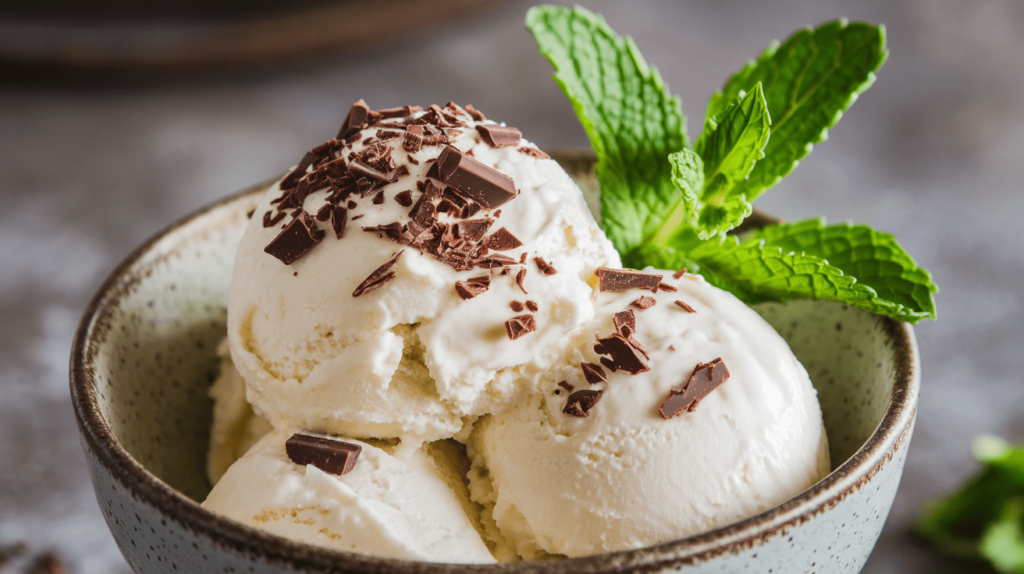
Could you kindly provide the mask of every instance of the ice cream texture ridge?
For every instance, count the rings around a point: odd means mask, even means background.
[[[723,526],[781,503],[824,477],[830,467],[820,408],[808,375],[780,336],[746,304],[685,270],[623,270],[618,254],[592,217],[577,186],[559,165],[512,128],[491,121],[471,106],[416,106],[374,111],[361,100],[352,107],[338,135],[310,152],[262,197],[240,242],[231,283],[221,374],[209,391],[215,405],[207,470],[214,487],[203,506],[258,529],[325,547],[399,559],[481,563],[578,556],[642,547]]]

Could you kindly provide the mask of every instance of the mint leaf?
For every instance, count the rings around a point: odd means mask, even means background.
[[[722,91],[712,96],[706,112],[708,118],[717,117],[743,91],[749,92],[758,82],[762,84],[767,107],[772,119],[771,136],[764,151],[765,157],[755,165],[748,179],[739,184],[735,193],[744,195],[747,201],[752,201],[783,178],[810,152],[814,145],[826,139],[828,131],[863,91],[873,84],[876,72],[887,59],[884,27],[859,22],[849,23],[845,19],[826,23],[814,29],[802,29],[780,45],[776,42],[769,46],[756,62],[750,62],[727,82]]]
[[[670,179],[669,154],[687,147],[684,117],[677,97],[672,97],[656,69],[647,65],[631,38],[617,35],[600,16],[580,7],[573,9],[555,6],[539,6],[529,10],[525,23],[536,39],[540,51],[555,68],[554,79],[569,98],[590,140],[597,157],[597,173],[602,195],[602,227],[620,253],[625,255],[652,237],[683,200],[683,196]]]
[[[704,171],[704,186],[700,196],[697,225],[699,235],[703,240],[727,231],[737,225],[752,212],[752,207],[738,185],[747,178],[757,161],[765,157],[764,150],[769,140],[771,121],[760,81],[747,93],[740,92],[735,101],[714,117],[707,118],[703,132],[694,145],[694,151],[703,159]]]
[[[795,223],[770,225],[749,235],[751,240],[762,239],[766,246],[777,247],[784,253],[794,252],[813,256],[827,261],[829,265],[840,270],[847,276],[855,278],[859,285],[871,288],[876,293],[872,303],[885,311],[878,311],[898,319],[916,322],[926,317],[935,318],[934,293],[938,292],[929,273],[917,265],[891,234],[878,232],[865,225],[841,224],[826,225],[823,218],[813,218]]]
[[[1016,496],[1007,501],[999,518],[987,528],[981,540],[980,551],[1000,572],[1017,573],[1024,573],[1024,496]]]

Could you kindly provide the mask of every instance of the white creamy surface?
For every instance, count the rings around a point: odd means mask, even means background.
[[[679,292],[630,290],[623,293],[595,293],[596,320],[567,336],[522,371],[521,383],[538,391],[500,415],[485,417],[475,426],[470,443],[475,469],[470,474],[474,499],[491,506],[501,532],[526,559],[553,552],[574,557],[650,545],[710,530],[768,509],[799,493],[829,473],[828,449],[816,393],[804,369],[783,340],[763,319],[733,296],[690,274],[676,281],[665,271],[665,282],[678,287]],[[636,317],[636,339],[648,350],[651,370],[635,375],[605,370],[609,382],[591,386],[583,377],[580,362],[600,363],[593,347],[597,338],[613,334],[612,314],[632,308]],[[657,412],[668,393],[684,385],[697,363],[707,363],[721,356],[732,376],[700,402],[695,411],[666,420]],[[563,414],[568,393],[557,386],[562,380],[579,389],[604,390],[586,418]],[[644,311],[628,305],[642,295],[654,296],[658,304]],[[690,314],[672,303],[681,299],[697,311]]]
[[[285,451],[285,442],[292,434],[293,430],[277,430],[265,436],[228,470],[203,503],[204,507],[250,526],[295,540],[342,550],[385,557],[438,562],[491,563],[495,561],[471,521],[445,473],[451,474],[451,469],[441,469],[442,460],[428,456],[423,448],[398,458],[374,446],[352,440],[363,447],[353,471],[341,476],[329,474],[311,465],[301,466],[291,462]]]
[[[592,218],[576,185],[554,160],[540,160],[516,150],[520,146],[493,149],[481,140],[471,121],[452,145],[513,178],[520,195],[499,208],[501,212],[489,232],[505,227],[525,244],[521,248],[501,253],[517,259],[524,251],[529,259],[506,276],[483,269],[459,272],[429,256],[359,228],[408,221],[409,208],[398,205],[394,196],[409,189],[414,202],[420,195],[416,188],[442,147],[426,146],[414,155],[419,165],[407,161],[400,139],[392,140],[395,163],[409,167],[410,175],[384,187],[385,202],[374,206],[370,197],[359,199],[342,239],[336,240],[329,224],[319,223],[327,238],[289,266],[263,251],[282,226],[262,227],[262,216],[280,194],[277,184],[266,193],[240,243],[231,285],[228,326],[232,357],[248,386],[248,400],[278,428],[290,427],[362,437],[399,437],[411,449],[423,441],[451,437],[463,427],[463,418],[500,410],[516,393],[510,369],[526,362],[566,332],[589,321],[594,313],[586,280],[597,266],[620,266],[618,256]],[[510,342],[503,324],[515,315],[508,303],[530,299],[539,305],[536,331]],[[394,266],[395,278],[378,289],[353,298],[354,288],[398,251],[405,250]],[[490,273],[491,288],[475,298],[463,301],[454,290],[455,282]],[[326,191],[310,194],[303,206],[312,215],[324,204]],[[541,256],[559,271],[556,275],[541,276],[532,258]],[[513,280],[519,267],[527,269],[524,294]],[[377,133],[373,128],[364,130],[364,138]],[[494,216],[485,209],[473,217]]]

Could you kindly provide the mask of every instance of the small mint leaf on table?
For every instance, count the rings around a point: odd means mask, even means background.
[[[604,231],[621,254],[627,254],[653,236],[663,222],[684,199],[670,179],[669,154],[686,148],[685,121],[678,98],[671,96],[657,70],[647,65],[631,38],[617,35],[600,16],[580,7],[572,9],[556,6],[540,6],[529,9],[526,25],[534,36],[540,51],[555,68],[554,78],[568,98],[587,133],[597,158],[597,174],[601,190],[601,212]]]
[[[749,63],[729,79],[722,91],[712,96],[706,112],[708,118],[715,118],[744,91],[748,92],[760,81],[772,121],[770,138],[764,150],[765,157],[755,165],[748,179],[739,184],[735,193],[744,195],[747,201],[753,202],[763,191],[773,186],[785,176],[810,152],[814,145],[826,139],[828,131],[863,91],[873,84],[876,72],[887,59],[884,27],[860,22],[848,23],[845,19],[828,22],[813,29],[802,29],[780,45],[776,42],[769,46],[756,61]]]

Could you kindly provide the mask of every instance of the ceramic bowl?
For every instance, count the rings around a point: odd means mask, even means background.
[[[208,512],[198,504],[210,489],[204,466],[212,412],[207,390],[217,371],[216,345],[225,334],[227,292],[235,250],[250,213],[269,183],[263,183],[216,203],[177,222],[137,249],[106,281],[85,314],[74,341],[70,392],[99,505],[120,549],[135,572],[147,574],[180,572],[319,573],[335,572],[462,573],[491,571],[544,573],[655,572],[858,572],[878,537],[896,493],[915,419],[919,385],[919,358],[911,326],[835,303],[806,301],[758,306],[757,310],[782,334],[809,372],[820,397],[834,471],[811,488],[769,511],[714,531],[641,549],[575,559],[494,566],[448,565],[385,559],[324,549],[273,536]],[[594,190],[593,155],[568,153],[556,156],[587,190]]]

